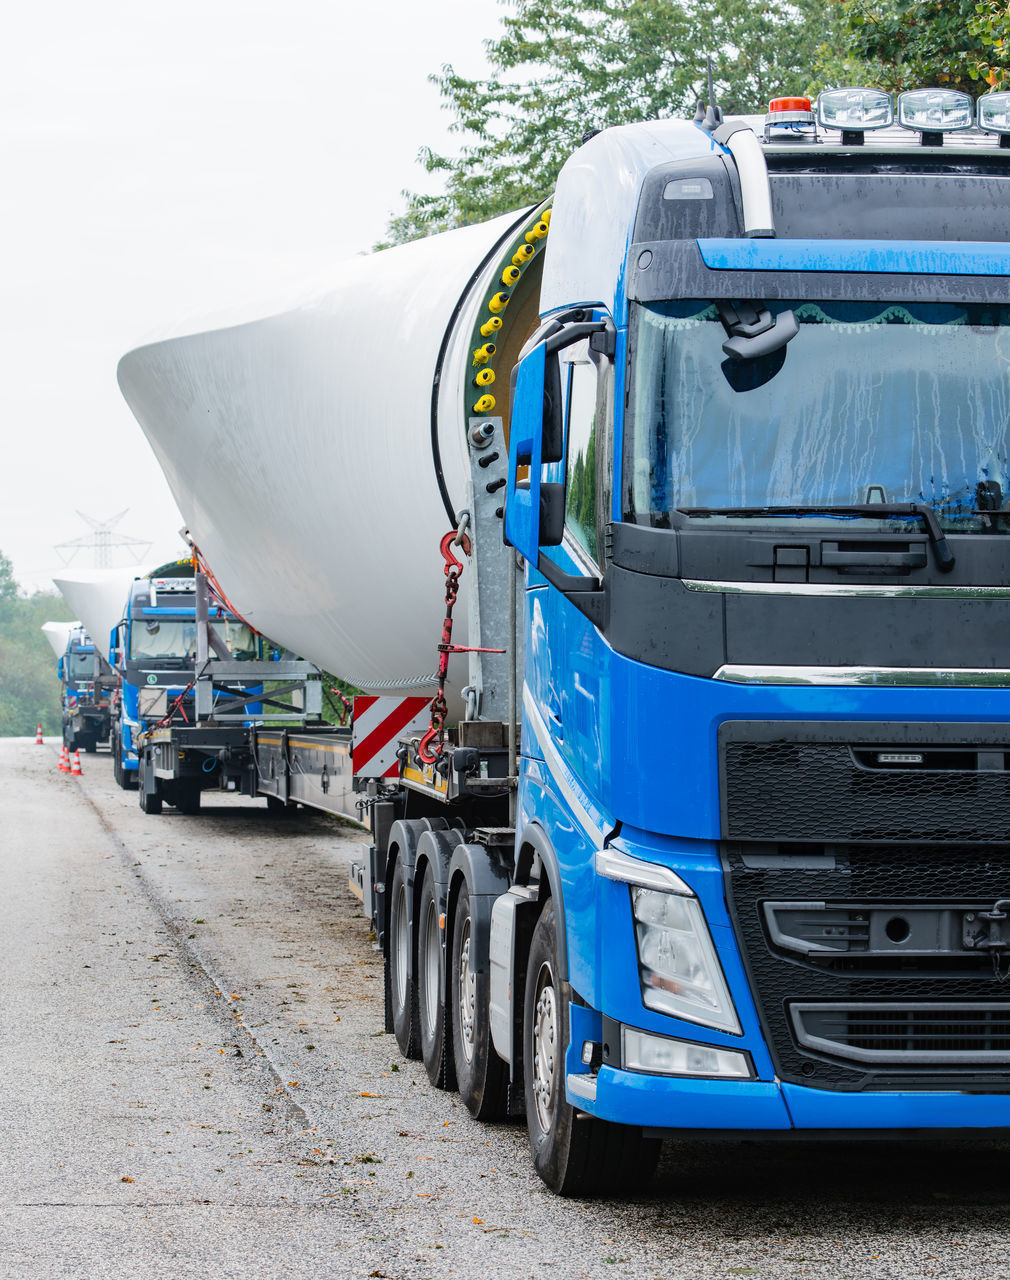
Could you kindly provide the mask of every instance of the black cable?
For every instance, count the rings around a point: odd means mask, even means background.
[[[438,435],[438,397],[443,365],[452,330],[466,300],[477,280],[500,249],[502,244],[510,238],[538,205],[534,205],[524,211],[508,229],[493,245],[470,276],[452,312],[444,332],[436,362],[432,387],[430,412],[432,455],[436,480],[447,516],[453,528],[457,527],[458,515],[453,508],[443,472]]]

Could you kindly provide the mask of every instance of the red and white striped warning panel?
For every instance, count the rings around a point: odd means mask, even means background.
[[[398,737],[417,731],[422,733],[428,728],[431,699],[423,696],[400,697],[359,695],[353,698],[352,746],[352,763],[354,775],[360,777],[398,777],[398,764],[395,753]]]

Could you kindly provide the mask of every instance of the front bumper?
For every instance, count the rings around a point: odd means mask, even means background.
[[[948,1092],[897,1092],[852,1093],[813,1089],[799,1085],[757,1081],[725,1081],[651,1075],[604,1066],[594,1075],[568,1075],[567,1099],[580,1110],[609,1121],[661,1130],[764,1132],[845,1130],[855,1136],[882,1130],[892,1131],[1010,1129],[1010,1095]]]

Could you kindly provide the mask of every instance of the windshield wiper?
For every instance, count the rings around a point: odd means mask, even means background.
[[[937,567],[942,572],[950,572],[955,562],[953,553],[940,526],[933,508],[925,503],[872,503],[844,505],[803,505],[736,507],[677,507],[677,511],[688,516],[703,516],[718,515],[748,517],[791,515],[818,515],[862,517],[899,516],[914,516],[923,521],[932,548]]]

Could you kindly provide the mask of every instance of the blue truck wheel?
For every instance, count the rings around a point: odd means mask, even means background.
[[[524,1005],[523,1049],[527,1123],[532,1159],[538,1175],[553,1191],[566,1196],[585,1196],[611,1190],[627,1190],[649,1178],[654,1171],[661,1143],[643,1137],[640,1128],[618,1125],[576,1113],[565,1095],[565,1072],[569,1021],[558,959],[557,929],[553,902],[548,902],[539,918],[531,941]]]

